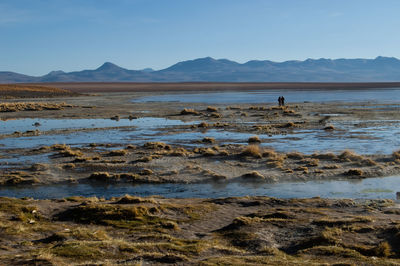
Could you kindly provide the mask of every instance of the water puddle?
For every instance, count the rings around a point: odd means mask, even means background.
[[[47,163],[50,161],[48,155],[49,154],[28,155],[18,155],[20,154],[16,155],[9,156],[5,158],[0,158],[0,168],[4,168],[23,167],[28,167],[33,164],[40,162],[41,163]]]
[[[331,113],[327,114],[329,113],[325,114],[318,114],[319,116],[328,117],[337,117],[346,116],[346,114]]]
[[[26,136],[20,137],[16,136],[0,139],[0,150],[7,152],[8,149],[16,149],[25,148],[29,149],[56,144],[67,144],[73,146],[83,146],[91,143],[116,144],[139,143],[152,140],[154,137],[151,138],[145,137],[156,134],[158,128],[167,128],[173,126],[185,125],[186,123],[179,120],[174,120],[162,118],[145,117],[132,120],[126,119],[122,119],[118,121],[107,119],[70,119],[66,120],[50,119],[29,119],[11,120],[3,121],[5,127],[1,127],[0,132],[4,134],[12,133],[16,131],[22,132],[28,130],[32,130],[33,125],[36,121],[42,125],[38,127],[42,132],[53,130],[82,129],[91,129],[100,128],[99,130],[91,131],[78,131],[67,133],[36,135],[38,136]]]
[[[133,120],[125,119],[114,120],[110,119],[21,119],[0,121],[0,134],[11,134],[17,131],[22,132],[39,129],[41,131],[43,131],[73,129],[91,129],[98,128],[131,127],[151,127],[153,128],[186,124],[179,120],[172,120],[163,118],[145,117],[144,118],[132,119]]]
[[[400,187],[400,176],[391,176],[393,177],[375,178],[370,178],[362,180],[345,181],[343,180],[319,181],[300,182],[269,184],[265,183],[251,183],[247,182],[233,183],[181,184],[153,184],[131,185],[124,184],[114,185],[73,184],[67,185],[32,186],[26,187],[0,188],[0,196],[13,197],[32,197],[38,199],[59,198],[77,195],[88,197],[93,196],[109,198],[127,194],[139,196],[145,196],[158,195],[170,198],[212,198],[240,196],[267,196],[281,198],[308,198],[312,197],[335,198],[370,199],[396,199],[396,192],[392,189]]]

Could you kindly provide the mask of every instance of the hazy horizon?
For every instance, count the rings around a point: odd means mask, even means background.
[[[366,60],[373,60],[379,57],[390,58],[394,58],[400,61],[400,58],[387,56],[379,56],[372,58],[307,58],[303,60],[293,59],[286,60],[282,61],[277,61],[266,59],[252,59],[241,62],[236,61],[228,58],[214,58],[209,56],[200,58],[194,58],[188,59],[178,62],[172,64],[160,69],[156,69],[149,66],[141,69],[132,69],[126,68],[114,62],[110,61],[105,61],[99,65],[91,66],[85,69],[78,68],[78,65],[77,68],[70,71],[66,71],[62,69],[53,69],[46,73],[35,75],[31,75],[39,77],[48,74],[52,72],[62,71],[68,73],[73,72],[77,72],[87,70],[95,70],[106,64],[110,63],[119,67],[129,70],[135,70],[139,71],[151,69],[155,71],[163,70],[176,64],[182,62],[192,61],[200,59],[211,58],[215,60],[227,60],[239,63],[240,64],[244,64],[251,61],[270,61],[276,63],[282,63],[292,61],[297,61],[301,62],[307,60],[318,60],[322,59],[331,60],[350,59],[350,60],[354,59],[355,60],[359,59]],[[18,72],[14,73],[29,75],[29,74]],[[0,71],[10,71],[8,70],[0,70]]]
[[[400,52],[397,48],[400,40],[397,30],[400,23],[397,12],[400,7],[400,2],[392,0],[381,2],[356,0],[351,2],[342,0],[334,1],[311,0],[307,1],[286,0],[282,1],[268,1],[256,0],[249,2],[237,0],[205,1],[195,1],[173,0],[168,2],[160,0],[111,1],[43,0],[34,1],[22,0],[15,1],[5,0],[0,4],[0,30],[3,40],[0,44],[0,71],[11,71],[36,76],[44,75],[53,70],[61,70],[68,72],[84,69],[94,69],[106,62],[111,62],[124,68],[137,70],[146,68],[163,69],[181,61],[211,56],[216,59],[224,58],[241,63],[253,60],[269,60],[279,62],[290,60],[299,60],[325,58],[364,58],[368,59],[383,56],[400,58]]]

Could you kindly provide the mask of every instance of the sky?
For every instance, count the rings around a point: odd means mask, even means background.
[[[224,58],[242,63],[252,60],[270,60],[274,61],[299,60],[310,58],[374,58],[378,56],[391,56],[400,58],[400,1],[394,0],[198,0],[0,0],[0,71],[10,71],[37,76],[46,74],[52,70],[75,71],[86,69],[94,69],[108,61],[128,69],[141,69],[145,68],[162,69],[181,61],[210,56],[217,59]]]

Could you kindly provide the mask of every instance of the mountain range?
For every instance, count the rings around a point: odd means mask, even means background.
[[[43,76],[32,76],[6,71],[0,71],[0,83],[67,82],[385,82],[400,81],[400,60],[396,58],[379,56],[374,59],[309,59],[302,61],[294,60],[282,62],[275,62],[267,60],[253,60],[242,64],[225,59],[215,59],[208,57],[179,62],[167,68],[156,71],[150,68],[139,70],[129,70],[108,62],[93,70],[86,70],[70,72],[53,71]]]

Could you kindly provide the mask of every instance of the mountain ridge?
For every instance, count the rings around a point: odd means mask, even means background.
[[[108,61],[95,69],[67,72],[60,70],[52,71],[45,75],[36,77],[8,71],[0,71],[0,83],[56,82],[385,82],[400,81],[400,60],[394,57],[387,57],[379,56],[373,59],[365,59],[361,58],[349,59],[342,58],[336,59],[323,58],[300,60],[291,60],[280,62],[276,62],[268,60],[251,60],[244,63],[240,63],[226,59],[215,59],[211,57],[198,58],[179,62],[161,70],[154,70],[150,68],[139,70],[128,70]]]

